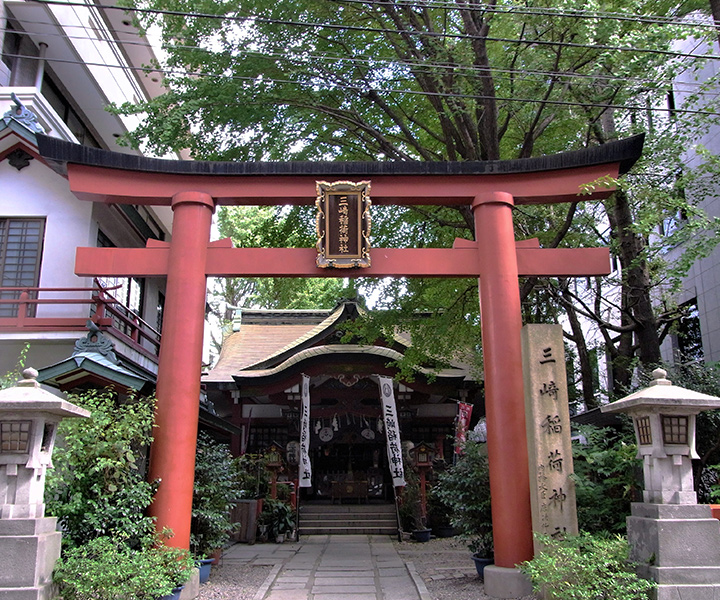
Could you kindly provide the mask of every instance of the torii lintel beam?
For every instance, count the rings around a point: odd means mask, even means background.
[[[311,248],[229,248],[210,245],[207,253],[206,272],[208,276],[227,277],[482,277],[478,256],[478,250],[474,247],[415,249],[401,249],[383,248],[371,249],[372,265],[368,268],[340,269],[323,269],[315,266],[317,251]],[[168,273],[169,248],[161,246],[135,249],[105,248],[77,248],[76,274],[82,276],[161,277]],[[604,248],[552,249],[517,247],[519,276],[544,276],[551,277],[598,276],[610,274],[609,250]]]
[[[542,157],[501,161],[434,162],[410,161],[362,162],[230,162],[180,161],[154,159],[85,147],[38,135],[38,144],[41,155],[55,169],[69,178],[71,190],[81,199],[110,203],[170,205],[173,195],[189,190],[206,193],[218,204],[243,205],[313,204],[316,196],[315,182],[319,180],[368,179],[372,181],[371,197],[374,204],[402,204],[469,205],[477,195],[500,190],[512,195],[516,205],[566,202],[607,197],[613,188],[601,186],[588,195],[579,196],[582,186],[602,178],[615,177],[626,172],[640,156],[644,135],[637,136],[591,148]]]

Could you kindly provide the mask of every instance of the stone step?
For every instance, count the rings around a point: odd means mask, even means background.
[[[378,526],[382,527],[389,526],[396,526],[397,522],[396,518],[385,518],[363,519],[353,518],[342,520],[338,520],[318,518],[301,518],[300,523],[301,527],[306,526],[320,526],[337,527],[345,525],[348,526],[356,526],[360,525],[371,526]]]
[[[322,534],[344,535],[357,534],[364,534],[395,535],[397,531],[397,519],[394,504],[303,504],[300,509],[300,520],[299,529],[301,535]]]
[[[354,513],[371,512],[395,513],[395,504],[301,504],[300,509],[301,513],[334,512],[335,513],[346,513],[350,512]]]
[[[397,525],[393,527],[365,527],[361,526],[355,527],[305,527],[301,526],[299,532],[300,536],[307,535],[356,535],[360,534],[365,535],[397,535]]]
[[[356,520],[365,520],[388,519],[395,520],[396,518],[395,512],[377,512],[355,513],[314,512],[310,513],[301,511],[300,516],[302,520],[308,519],[319,520],[339,521]]]

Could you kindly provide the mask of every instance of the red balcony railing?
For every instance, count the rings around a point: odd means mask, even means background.
[[[85,331],[88,318],[102,330],[124,342],[145,355],[156,358],[159,352],[160,340],[160,333],[109,293],[118,287],[107,288],[96,282],[95,287],[85,288],[0,287],[0,332],[18,332]],[[58,307],[67,305],[88,306],[86,316],[69,317],[65,316],[52,316],[53,308],[43,309],[43,307]],[[81,315],[86,311],[78,310],[76,314]]]

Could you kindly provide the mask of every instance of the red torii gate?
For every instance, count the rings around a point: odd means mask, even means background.
[[[624,174],[642,153],[642,135],[595,148],[534,159],[456,163],[411,162],[307,163],[217,163],[150,159],[83,147],[38,135],[40,155],[69,179],[71,189],[79,199],[109,203],[171,205],[174,213],[171,243],[149,241],[145,249],[87,248],[77,249],[76,274],[88,276],[167,276],[166,299],[158,375],[155,440],[151,448],[150,478],[162,480],[151,508],[159,530],[166,526],[174,530],[173,545],[188,548],[189,542],[207,276],[376,277],[479,277],[492,509],[496,565],[510,568],[533,557],[533,550],[520,335],[521,317],[518,276],[588,276],[609,274],[609,251],[605,248],[569,249],[541,249],[536,240],[515,241],[512,214],[513,205],[570,202],[608,197],[614,187],[602,185],[580,197],[581,185]],[[471,205],[475,219],[475,241],[457,240],[452,249],[372,249],[372,267],[362,269],[320,269],[315,264],[315,249],[232,248],[230,240],[209,243],[213,210],[218,205],[314,204],[317,179],[371,179],[373,204],[404,204]]]

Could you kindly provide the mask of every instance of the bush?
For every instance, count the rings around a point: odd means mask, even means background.
[[[63,600],[154,600],[172,592],[173,588],[184,584],[189,578],[194,568],[194,561],[187,551],[163,546],[148,545],[138,549],[133,549],[108,537],[97,537],[84,545],[68,550],[58,562],[54,572],[54,578]]]
[[[228,542],[233,525],[230,519],[230,504],[235,498],[236,473],[233,458],[227,446],[216,442],[205,433],[201,433],[198,437],[195,471],[192,512],[190,548],[199,557],[209,556],[214,550],[221,548]]]
[[[619,536],[613,537],[606,537],[583,534],[560,541],[554,540],[547,536],[538,537],[545,547],[532,560],[522,564],[519,569],[531,577],[534,591],[541,593],[546,600],[648,600],[656,584],[638,577],[628,562],[628,546],[626,540]]]
[[[468,539],[468,546],[473,553],[478,553],[487,558],[493,557],[493,546],[489,467],[485,444],[469,441],[462,446],[464,453],[456,463],[438,476],[438,482],[431,493],[450,510],[450,522]]]
[[[58,443],[53,456],[54,469],[48,471],[45,494],[47,513],[56,516],[63,531],[63,546],[80,546],[100,536],[119,537],[135,548],[155,532],[153,520],[144,514],[151,501],[154,489],[145,479],[144,467],[147,449],[151,441],[154,401],[147,398],[130,398],[122,400],[111,390],[91,390],[78,395],[70,395],[70,401],[91,411],[91,418],[63,420],[58,429]]]
[[[574,479],[576,488],[578,523],[581,530],[592,533],[605,531],[610,532],[624,532],[626,527],[626,518],[630,513],[630,503],[641,500],[642,464],[636,457],[637,447],[634,443],[634,434],[628,431],[620,432],[610,428],[604,429],[591,426],[585,426],[579,429],[587,443],[573,442]]]

